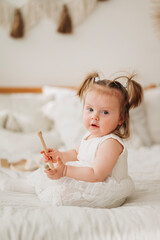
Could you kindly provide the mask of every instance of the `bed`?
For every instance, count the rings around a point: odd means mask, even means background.
[[[39,201],[35,194],[4,190],[0,190],[0,239],[5,240],[16,239],[31,240],[67,239],[72,240],[85,239],[93,239],[139,240],[143,239],[148,240],[152,239],[156,240],[160,240],[160,128],[159,124],[160,116],[160,110],[159,106],[160,98],[160,87],[145,90],[144,102],[141,106],[131,112],[131,137],[126,143],[128,147],[128,163],[129,173],[135,183],[136,190],[126,201],[123,205],[117,208],[108,209],[65,206],[53,207]],[[73,89],[45,86],[41,88],[26,89],[22,88],[0,88],[0,156],[1,162],[0,173],[1,181],[6,174],[15,178],[26,175],[35,168],[42,164],[39,152],[42,147],[37,135],[37,130],[42,130],[48,147],[56,147],[60,149],[68,149],[77,145],[85,131],[81,122],[81,113],[82,107]],[[15,163],[23,159],[27,163],[20,172]],[[7,159],[10,169],[4,167],[2,163]]]

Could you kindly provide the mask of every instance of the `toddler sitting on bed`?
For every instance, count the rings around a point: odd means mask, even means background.
[[[132,179],[128,176],[127,161],[127,150],[122,140],[129,137],[129,110],[137,106],[141,103],[143,94],[142,88],[140,84],[133,80],[133,76],[120,76],[112,80],[100,79],[98,73],[93,73],[88,75],[82,84],[78,92],[78,96],[83,100],[83,121],[85,126],[88,131],[83,138],[78,148],[64,152],[61,152],[55,149],[49,149],[46,154],[43,150],[44,158],[44,163],[53,160],[56,166],[52,169],[44,170],[44,168],[39,169],[30,176],[30,182],[35,188],[36,193],[40,199],[54,205],[69,205],[93,207],[106,207],[108,208],[120,206],[125,200],[134,190],[134,185]],[[122,79],[126,78],[126,86],[124,86],[118,81]]]
[[[133,76],[121,76],[117,77],[113,80],[100,79],[99,74],[95,72],[87,76],[81,86],[78,92],[78,96],[83,100],[83,121],[85,126],[88,131],[82,139],[80,145],[75,149],[64,152],[61,152],[55,149],[49,149],[46,154],[43,150],[44,158],[44,163],[53,160],[54,168],[47,170],[43,167],[29,175],[27,182],[25,184],[33,190],[34,189],[40,200],[44,201],[52,205],[65,205],[93,207],[104,207],[108,208],[121,206],[134,189],[134,184],[132,180],[128,175],[127,158],[127,151],[123,139],[129,138],[129,110],[136,107],[141,103],[143,94],[142,88],[140,84],[133,80]],[[121,78],[126,80],[126,86],[123,86],[120,82]]]

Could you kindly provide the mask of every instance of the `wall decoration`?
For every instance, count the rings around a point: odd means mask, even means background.
[[[57,31],[60,33],[72,33],[72,22],[69,12],[68,8],[66,4],[63,5],[63,6],[61,15],[59,25]]]
[[[153,24],[155,29],[157,33],[159,38],[160,38],[160,0],[151,0],[152,6],[151,5],[152,14]]]
[[[19,38],[23,37],[24,33],[24,27],[23,18],[20,10],[19,9],[15,9],[14,15],[14,19],[12,27],[10,34],[10,36],[14,37],[15,38]]]
[[[25,32],[27,32],[34,27],[40,22],[42,18],[47,17],[54,21],[58,26],[57,31],[61,33],[73,33],[73,28],[79,24],[93,11],[97,4],[98,0],[0,0],[0,25],[11,31],[11,37],[22,37],[24,34],[24,25],[25,27]],[[20,20],[14,20],[18,18]]]

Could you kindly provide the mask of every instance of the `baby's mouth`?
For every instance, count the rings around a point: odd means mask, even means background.
[[[95,124],[91,124],[91,128],[92,127],[98,128],[99,126]]]

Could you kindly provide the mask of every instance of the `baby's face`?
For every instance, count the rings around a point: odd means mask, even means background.
[[[120,118],[120,100],[116,94],[108,94],[104,92],[97,90],[91,90],[86,94],[85,99],[83,113],[83,121],[86,128],[91,134],[90,137],[100,137],[109,134],[115,130],[117,126],[122,124],[122,120]]]

